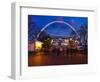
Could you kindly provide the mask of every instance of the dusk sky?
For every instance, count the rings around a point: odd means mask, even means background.
[[[28,15],[28,39],[29,41],[33,40],[44,26],[53,21],[63,21],[69,24],[75,28],[77,32],[79,30],[81,26],[88,25],[88,18],[86,17],[76,17],[62,16],[46,16],[40,15],[42,16],[38,15]],[[68,36],[72,30],[70,27],[62,23],[55,23],[50,25],[44,30],[47,34],[48,34],[52,36]]]

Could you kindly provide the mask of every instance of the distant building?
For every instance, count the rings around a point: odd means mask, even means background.
[[[28,42],[28,51],[31,52],[35,51],[35,42]]]

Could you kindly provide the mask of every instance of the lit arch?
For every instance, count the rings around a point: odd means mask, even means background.
[[[77,35],[79,39],[79,35],[73,26],[68,23],[67,23],[63,21],[53,21],[49,23],[44,26],[37,35],[37,39],[38,39],[40,35],[46,28],[55,23],[60,23],[64,24],[68,26],[77,34]]]

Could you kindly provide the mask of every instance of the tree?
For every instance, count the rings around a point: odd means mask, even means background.
[[[88,32],[87,25],[83,25],[81,26],[80,27],[80,28],[78,32],[80,36],[80,40],[83,45],[87,45],[87,40]]]

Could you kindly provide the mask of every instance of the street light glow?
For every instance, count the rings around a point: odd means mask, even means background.
[[[43,43],[39,41],[36,41],[36,49],[40,49],[39,50],[43,47],[42,46]]]

